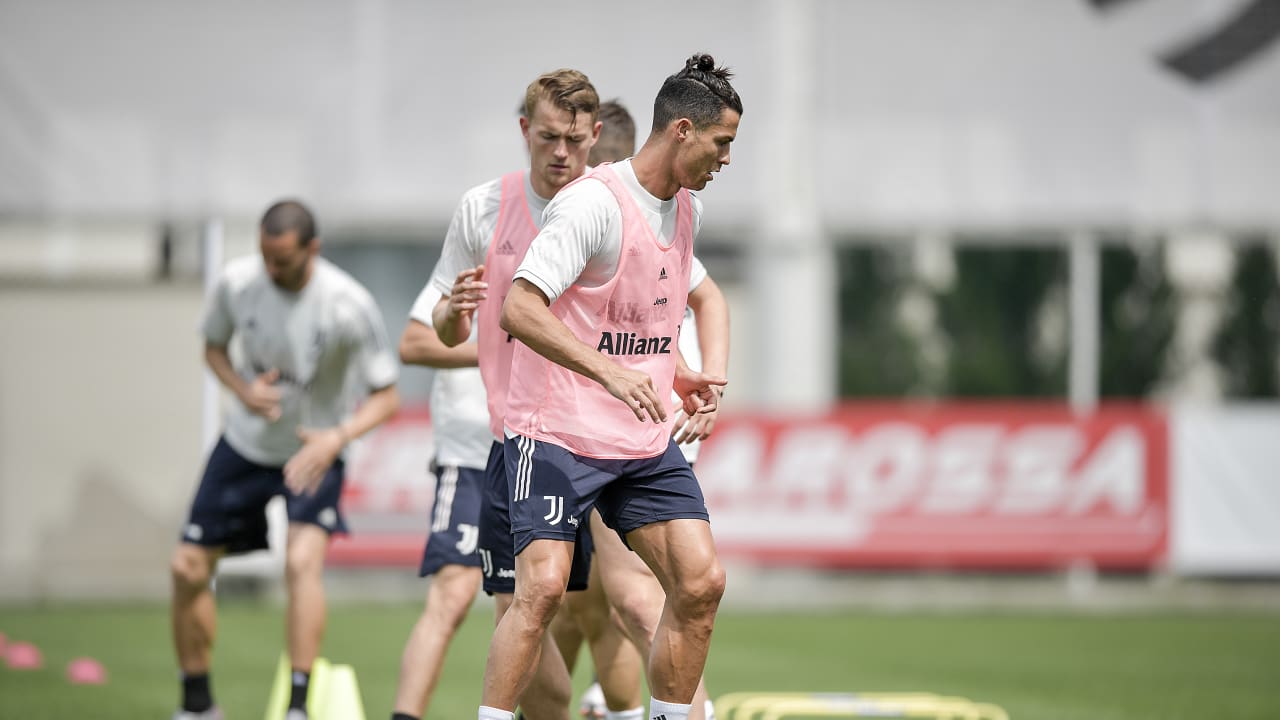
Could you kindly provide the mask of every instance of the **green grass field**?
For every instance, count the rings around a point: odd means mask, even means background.
[[[1003,706],[1015,720],[1144,720],[1280,718],[1280,615],[1236,614],[1131,615],[806,613],[802,614],[724,612],[718,623],[706,677],[713,696],[739,691],[925,691],[962,696]],[[121,719],[168,718],[178,698],[165,607],[65,606],[50,607],[0,607],[0,631],[13,640],[34,641],[44,653],[44,670],[16,671],[0,666],[0,717],[4,720],[59,718]],[[229,719],[262,718],[282,635],[281,609],[243,601],[222,605],[214,674],[215,692]],[[419,608],[399,605],[333,607],[325,656],[356,668],[368,719],[388,718],[404,639]],[[429,718],[473,719],[491,622],[489,605],[478,605],[455,643]],[[106,686],[71,686],[62,677],[67,661],[81,654],[97,657],[111,676]],[[582,668],[575,677],[579,689],[588,681]]]

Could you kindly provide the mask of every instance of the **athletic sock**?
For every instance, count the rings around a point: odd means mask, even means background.
[[[478,715],[478,720],[514,720],[514,712],[502,710],[496,708],[485,706],[479,706]]]
[[[405,713],[396,712],[391,715],[391,720],[421,720],[416,716],[410,715]]]
[[[645,720],[644,713],[646,709],[643,706],[622,711],[612,711],[606,710],[603,720]]]
[[[301,709],[305,711],[309,685],[309,672],[293,669],[291,677],[291,693],[289,705],[289,709]]]
[[[661,701],[651,696],[650,701],[649,720],[688,720],[688,716],[691,710],[691,704],[677,704]]]
[[[182,710],[194,713],[204,712],[213,706],[213,701],[211,693],[209,673],[188,675],[184,673],[181,677],[182,691]]]

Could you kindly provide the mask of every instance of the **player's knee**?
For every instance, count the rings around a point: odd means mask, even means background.
[[[432,600],[432,605],[438,605],[438,610],[441,621],[453,628],[457,628],[464,621],[477,592],[478,585],[460,578],[445,585]]]
[[[610,619],[608,606],[601,608],[593,604],[575,606],[571,608],[572,620],[585,638],[593,641],[609,629]],[[570,593],[569,598],[574,594]]]
[[[543,571],[530,574],[528,578],[521,578],[516,594],[516,602],[520,605],[545,628],[558,611],[565,592],[565,578],[552,571]]]
[[[311,551],[307,546],[296,546],[291,544],[286,551],[285,568],[286,578],[288,582],[292,583],[312,577],[318,578],[322,575],[323,556]]]
[[[726,574],[718,561],[713,561],[711,565],[705,572],[692,574],[682,579],[679,586],[680,591],[678,601],[686,613],[693,616],[714,614],[724,593],[726,582]]]
[[[174,552],[171,558],[170,570],[174,588],[178,591],[184,593],[199,592],[208,586],[212,573],[211,562],[202,550],[186,545],[180,545]]]
[[[629,590],[621,596],[613,600],[613,607],[623,626],[633,633],[637,632],[646,637],[651,638],[660,622],[665,596],[660,590],[656,593],[645,589]]]

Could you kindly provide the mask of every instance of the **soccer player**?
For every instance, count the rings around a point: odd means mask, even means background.
[[[436,368],[430,399],[435,454],[433,466],[437,481],[429,534],[418,574],[432,577],[422,612],[404,646],[392,720],[410,720],[425,716],[441,673],[447,648],[467,614],[480,587],[482,576],[477,548],[479,509],[484,470],[493,440],[490,430],[484,388],[477,366],[477,347],[474,339],[451,348],[441,343],[432,324],[431,313],[442,294],[429,283],[416,298],[400,343],[401,362]]]
[[[550,627],[571,673],[579,644],[585,639],[591,644],[593,658],[608,658],[603,685],[594,682],[583,695],[581,710],[584,717],[608,720],[643,720],[640,680],[643,665],[637,646],[647,657],[653,633],[660,619],[665,595],[654,573],[610,531],[605,528],[598,512],[592,511],[590,521],[595,555],[586,592],[569,594]],[[695,255],[690,279],[691,289],[679,340],[680,352],[691,368],[702,371],[704,354],[707,373],[726,376],[729,339],[728,304]],[[601,135],[589,156],[591,166],[623,160],[634,155],[636,138],[635,123],[628,110],[616,100],[601,103]],[[678,409],[672,433],[689,463],[695,462],[701,442],[710,432],[716,417],[715,411],[688,415]],[[714,719],[714,711],[701,684],[689,717],[693,720]],[[631,640],[620,641],[618,624],[626,625]],[[610,603],[617,608],[611,616]]]
[[[174,720],[209,720],[222,717],[213,700],[209,676],[216,621],[216,605],[211,586],[218,560],[224,555],[268,548],[264,505],[275,495],[285,495],[289,521],[286,552],[287,644],[293,674],[288,720],[304,720],[310,670],[322,640],[326,614],[322,570],[330,534],[347,531],[339,507],[344,468],[342,453],[347,444],[389,418],[400,405],[396,388],[399,369],[373,298],[356,280],[318,255],[321,244],[312,213],[300,202],[288,200],[271,205],[260,222],[260,254],[237,259],[226,266],[204,313],[205,362],[234,397],[222,436],[210,456],[172,560],[172,629],[182,686],[182,701]],[[348,401],[354,389],[369,393],[355,413],[349,413]],[[228,348],[234,336],[241,344],[243,361],[234,366]],[[348,388],[350,378],[364,387]]]
[[[736,135],[743,106],[725,68],[717,68],[711,55],[698,54],[665,81],[656,98],[651,134],[634,159],[602,167],[559,194],[544,211],[543,225],[516,272],[501,310],[501,327],[514,337],[505,419],[510,434],[503,449],[512,496],[510,515],[516,550],[516,592],[491,641],[478,719],[508,720],[543,647],[546,628],[563,598],[578,526],[594,504],[604,519],[653,570],[668,595],[648,660],[651,720],[686,720],[701,675],[724,582],[700,488],[670,435],[674,418],[668,409],[671,392],[678,392],[689,415],[716,408],[722,379],[694,372],[680,362],[676,342],[687,302],[694,233],[701,204],[687,191],[702,189],[730,159],[730,146]]]
[[[599,97],[588,78],[577,70],[563,69],[543,74],[527,86],[519,122],[529,153],[529,167],[482,184],[465,193],[455,212],[439,260],[429,282],[441,296],[433,311],[433,324],[441,342],[450,347],[460,346],[476,331],[477,359],[486,392],[491,444],[481,496],[479,542],[484,591],[494,597],[499,621],[510,605],[515,587],[514,557],[508,510],[509,497],[503,457],[503,420],[512,343],[497,321],[503,295],[486,300],[487,281],[494,279],[495,287],[508,286],[516,265],[541,226],[543,210],[554,195],[585,172],[588,153],[599,134]],[[548,637],[534,676],[520,702],[525,712],[533,719],[567,718],[572,685],[569,674],[552,640]],[[563,589],[580,590],[586,587],[590,548],[585,542]]]

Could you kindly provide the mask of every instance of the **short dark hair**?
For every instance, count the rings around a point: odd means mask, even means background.
[[[690,119],[697,128],[704,128],[719,121],[725,108],[734,109],[740,116],[743,111],[741,99],[729,81],[733,73],[726,67],[716,67],[714,57],[705,53],[696,53],[687,60],[683,69],[667,78],[655,99],[652,129],[657,132],[681,117]]]
[[[300,245],[308,245],[316,235],[317,230],[314,217],[309,209],[299,201],[293,200],[284,200],[274,203],[264,214],[260,223],[261,231],[267,235],[276,236],[292,231],[297,233]]]
[[[636,128],[634,119],[624,105],[617,98],[601,103],[599,116],[602,126],[597,142],[591,148],[587,164],[596,165],[605,162],[615,162],[626,158],[634,154],[636,139]]]
[[[539,100],[545,98],[558,108],[568,111],[575,116],[579,113],[586,113],[590,115],[593,123],[597,120],[600,108],[600,100],[597,92],[586,75],[577,70],[562,68],[542,75],[528,85],[521,111],[522,117],[531,118]]]

